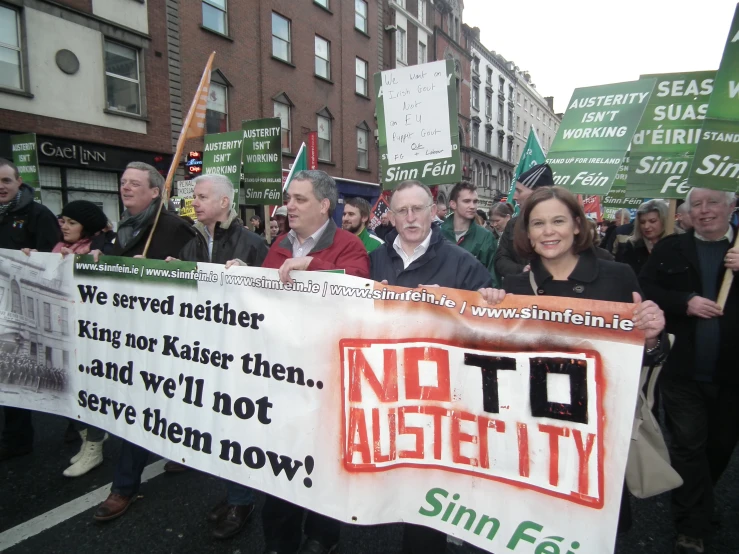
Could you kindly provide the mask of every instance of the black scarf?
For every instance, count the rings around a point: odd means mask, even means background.
[[[0,204],[0,218],[4,218],[6,214],[12,211],[17,205],[20,199],[21,195],[21,190],[19,189],[15,197],[9,202],[5,204]]]
[[[161,205],[161,198],[155,198],[145,210],[134,216],[131,216],[127,209],[123,211],[117,232],[117,242],[125,249],[139,234],[154,218]]]

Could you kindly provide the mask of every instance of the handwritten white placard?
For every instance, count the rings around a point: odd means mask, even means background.
[[[447,158],[451,156],[452,146],[449,120],[448,79],[445,60],[382,72],[382,82],[388,155],[390,165],[412,162]]]

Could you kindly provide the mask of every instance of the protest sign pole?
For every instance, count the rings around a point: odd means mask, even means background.
[[[161,196],[160,208],[157,212],[143,252],[143,258],[147,256],[153,235],[156,230],[161,211],[164,207],[169,195],[175,173],[187,139],[199,137],[205,135],[205,116],[212,63],[215,55],[214,50],[209,58],[179,136],[174,156],[173,156]],[[196,124],[192,130],[190,128],[194,118]]]
[[[676,199],[670,198],[668,206],[668,215],[666,223],[665,235],[669,235],[673,234],[675,225],[676,209]]]
[[[726,303],[730,289],[733,283],[734,276],[734,272],[730,269],[726,269],[720,290],[718,295],[717,302],[720,306],[722,310],[725,308]],[[733,247],[737,247],[739,244],[739,233],[736,233],[734,240]]]

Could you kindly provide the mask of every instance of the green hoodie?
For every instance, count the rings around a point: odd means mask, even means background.
[[[487,268],[491,275],[493,281],[493,285],[496,289],[499,284],[494,267],[494,260],[497,244],[492,232],[480,226],[473,219],[466,234],[457,241],[454,229],[454,217],[451,215],[444,220],[441,226],[441,232],[445,239],[459,246],[470,253]]]

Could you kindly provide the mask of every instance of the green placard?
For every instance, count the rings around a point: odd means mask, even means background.
[[[657,83],[633,139],[627,183],[627,193],[631,196],[642,198],[684,198],[688,191],[687,178],[708,106],[708,102],[712,91],[715,71],[648,75],[641,78],[655,78]]]
[[[720,66],[715,78],[713,92],[710,98],[706,116],[691,168],[688,178],[689,185],[719,190],[736,192],[739,187],[739,5],[737,5]]]
[[[17,167],[22,182],[27,184],[35,189],[35,196],[36,200],[40,200],[40,189],[41,191],[39,172],[36,137],[37,136],[33,133],[18,135],[12,135],[11,140],[12,148],[13,162]]]
[[[281,136],[281,120],[277,118],[260,119],[242,122],[243,148],[243,168],[245,199],[246,204],[273,205],[282,204],[282,159]]]
[[[416,179],[427,185],[449,184],[461,181],[462,173],[459,140],[457,106],[457,89],[453,60],[445,60],[382,72],[374,74],[374,80],[377,103],[378,135],[381,164],[381,178],[383,189],[393,189],[403,180]]]
[[[642,116],[655,82],[654,78],[642,80],[576,89],[573,94],[555,139],[549,151],[547,161],[553,169],[555,184],[566,187],[574,193],[590,195],[605,195],[609,190],[623,160],[633,135]]]
[[[622,208],[626,208],[630,210],[634,210],[638,208],[640,204],[644,202],[643,198],[628,197],[626,185],[630,159],[628,153],[622,165],[619,169],[614,179],[611,189],[603,198],[601,204],[603,211],[603,219],[611,220],[615,219],[615,212]]]
[[[219,174],[228,177],[237,191],[241,181],[242,146],[243,142],[243,131],[234,131],[232,132],[205,135],[204,139],[203,162],[203,169],[202,174]]]

